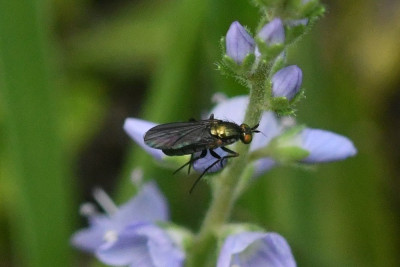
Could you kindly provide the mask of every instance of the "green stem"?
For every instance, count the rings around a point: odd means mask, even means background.
[[[239,196],[235,193],[245,170],[248,163],[247,158],[249,146],[239,143],[236,150],[240,155],[240,158],[232,161],[232,164],[218,177],[214,178],[216,185],[213,194],[213,199],[199,232],[194,242],[188,258],[188,266],[207,266],[207,254],[209,249],[213,247],[216,235],[219,233],[222,227],[229,217],[233,208],[235,201]],[[244,121],[250,125],[254,125],[258,123],[261,117],[262,111],[262,107],[265,97],[265,87],[260,84],[253,84],[250,93],[249,103]]]

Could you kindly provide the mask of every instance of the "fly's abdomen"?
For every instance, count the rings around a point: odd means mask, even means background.
[[[178,149],[162,149],[163,153],[169,156],[174,156],[187,155],[202,151],[209,148],[208,146],[202,145],[191,145],[187,146],[184,146]]]

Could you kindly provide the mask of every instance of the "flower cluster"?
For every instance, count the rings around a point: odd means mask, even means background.
[[[248,55],[254,54],[258,57],[262,56],[259,50],[268,47],[278,46],[281,51],[283,47],[282,45],[285,41],[285,36],[283,24],[280,18],[276,18],[264,26],[258,33],[256,37],[259,41],[257,46],[255,41],[242,25],[237,21],[233,22],[230,27],[227,33],[226,38],[226,54],[231,58],[238,64],[242,64],[245,59]]]
[[[154,182],[144,185],[135,197],[125,204],[118,208],[110,215],[95,214],[91,206],[83,206],[88,214],[90,226],[74,234],[71,241],[74,246],[84,251],[95,254],[100,261],[108,265],[116,266],[167,267],[180,267],[184,265],[185,255],[182,249],[183,237],[189,234],[175,226],[169,230],[158,226],[155,222],[166,222],[168,218],[167,204]],[[270,266],[295,266],[295,264],[291,250],[284,238],[276,233],[248,232],[228,235],[224,242],[218,258],[217,267],[231,266],[235,264],[239,266],[259,266],[258,263],[274,263]],[[97,199],[105,206],[110,200],[104,194]]]
[[[213,184],[213,199],[200,233],[196,236],[185,229],[168,222],[168,211],[166,201],[154,183],[146,183],[132,200],[118,208],[108,209],[108,215],[100,215],[92,211],[88,216],[90,226],[76,233],[72,239],[73,246],[94,254],[102,262],[111,265],[147,266],[151,267],[174,266],[183,266],[184,262],[192,266],[215,265],[219,267],[240,266],[297,266],[290,248],[284,238],[278,234],[265,232],[257,226],[246,224],[229,225],[226,220],[235,201],[244,188],[250,177],[259,177],[275,166],[293,164],[314,164],[342,160],[355,155],[357,151],[351,140],[346,137],[329,131],[298,125],[291,116],[294,112],[293,106],[304,93],[302,89],[303,73],[299,66],[286,64],[286,47],[302,34],[311,21],[323,13],[323,8],[317,0],[289,2],[287,14],[295,14],[292,19],[282,19],[278,17],[268,20],[264,17],[262,21],[269,21],[261,26],[254,38],[237,20],[231,24],[224,40],[225,46],[224,55],[219,65],[220,70],[229,72],[250,89],[250,95],[243,95],[221,100],[209,113],[207,119],[212,114],[217,119],[241,124],[246,120],[251,120],[253,124],[244,129],[252,129],[247,148],[240,151],[242,165],[228,168],[216,179],[220,182]],[[211,146],[203,145],[199,146],[189,138],[184,140],[184,145],[204,149],[194,153],[190,165],[195,171],[213,173],[229,166],[226,157],[230,151],[223,147],[215,148],[216,144],[225,144],[223,138],[209,132],[204,135],[215,141]],[[131,138],[157,161],[172,163],[178,166],[177,157],[168,157],[162,150],[149,147],[144,140],[145,133],[158,124],[136,118],[126,118],[123,128]],[[215,259],[207,255],[213,247],[210,243],[218,240],[218,255]],[[175,130],[171,133],[162,132],[160,140],[178,137]],[[266,5],[267,1],[255,0],[258,5]],[[197,149],[185,150],[177,147],[183,154]],[[230,165],[240,162],[232,160]],[[171,150],[168,144],[166,153]],[[249,134],[242,129],[242,134]],[[100,203],[104,198],[97,198]]]
[[[303,94],[301,90],[302,78],[302,70],[296,65],[281,67],[285,60],[285,54],[284,50],[286,41],[284,22],[279,18],[275,18],[263,26],[254,39],[240,23],[236,21],[232,23],[228,31],[225,39],[226,47],[226,55],[220,64],[220,68],[231,74],[246,84],[248,79],[258,79],[257,83],[265,83],[266,87],[265,89],[268,93],[266,106],[280,115],[294,115],[294,105]],[[308,19],[286,21],[287,29],[289,30],[299,24],[303,26],[307,25]],[[272,79],[268,75],[273,74]],[[273,85],[268,85],[270,81]]]
[[[158,222],[166,222],[168,219],[168,210],[164,196],[160,192],[154,183],[148,183],[143,186],[138,194],[132,199],[118,208],[113,208],[107,215],[99,214],[91,209],[88,215],[89,227],[75,233],[71,241],[74,246],[84,251],[95,254],[98,259],[106,264],[115,266],[128,265],[133,267],[140,266],[154,266],[158,267],[167,266],[182,266],[185,256],[180,247],[165,230],[156,224]],[[107,207],[110,200],[106,195],[100,194],[97,198],[100,205]]]

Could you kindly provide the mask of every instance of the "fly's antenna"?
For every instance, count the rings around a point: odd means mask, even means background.
[[[261,131],[257,131],[257,133],[261,133],[263,136],[267,138],[267,135],[265,134]]]
[[[256,124],[256,125],[251,128],[251,131],[255,133],[259,133],[260,131],[256,129],[259,127],[259,123]]]
[[[256,129],[258,128],[260,123],[257,123],[256,125],[251,128],[251,131],[254,133],[260,133],[266,137],[268,137],[261,131]]]

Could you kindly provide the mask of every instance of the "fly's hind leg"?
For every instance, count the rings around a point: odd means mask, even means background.
[[[218,160],[215,161],[203,171],[203,172],[196,180],[190,190],[189,193],[193,193],[192,192],[197,184],[204,175],[214,166],[219,163],[222,165],[223,160],[234,157],[238,157],[239,155],[239,153],[233,151],[225,147],[222,147],[220,148],[226,152],[230,153],[231,154],[222,157],[215,152],[214,150],[210,149],[209,148],[210,154]]]
[[[207,150],[203,150],[199,156],[197,157],[192,156],[195,154],[191,154],[191,156],[190,160],[180,167],[175,171],[174,172],[173,174],[175,174],[186,166],[189,165],[188,172],[188,174],[190,174],[190,170],[193,163],[197,160],[205,157],[207,153]]]

